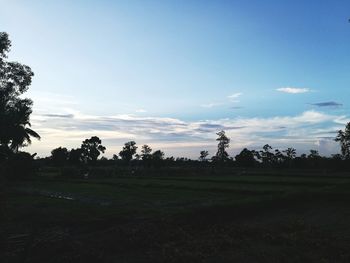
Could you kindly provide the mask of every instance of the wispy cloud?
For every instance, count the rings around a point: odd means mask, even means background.
[[[315,106],[320,107],[331,107],[335,108],[343,106],[343,104],[332,101],[330,101],[326,102],[314,103],[309,104]]]
[[[241,102],[237,99],[244,93],[238,92],[236,93],[234,93],[226,97],[229,99],[229,103],[227,100],[223,100],[219,102],[213,102],[199,105],[202,107],[205,108],[211,108],[216,107],[222,105],[226,105],[230,103],[231,102],[236,103]]]
[[[239,102],[238,98],[244,93],[238,92],[236,93],[234,93],[226,97],[232,102]]]
[[[222,103],[208,103],[206,104],[199,105],[202,107],[205,108],[211,108],[222,105]]]
[[[141,113],[145,113],[148,112],[144,109],[138,109],[134,112]]]
[[[48,155],[53,148],[60,146],[65,146],[69,148],[79,147],[83,139],[96,135],[102,139],[107,147],[107,155],[110,156],[119,151],[123,143],[129,140],[136,140],[138,144],[147,143],[162,149],[169,155],[175,154],[195,157],[203,147],[214,152],[216,145],[216,131],[225,130],[232,139],[231,147],[237,152],[244,147],[257,147],[267,143],[271,144],[276,147],[282,147],[292,146],[298,149],[308,149],[313,148],[317,149],[318,145],[323,145],[321,153],[329,153],[337,151],[338,145],[332,141],[328,143],[320,143],[329,137],[329,131],[335,131],[343,128],[343,124],[348,120],[348,116],[328,114],[313,110],[294,116],[278,116],[267,118],[241,118],[194,121],[185,121],[175,118],[153,117],[142,117],[130,114],[107,116],[86,115],[77,111],[68,118],[54,118],[45,114],[34,114],[32,120],[33,128],[42,136],[42,140],[38,142],[35,141],[31,147],[32,151],[38,152],[41,156]],[[330,146],[326,150],[325,145]]]
[[[276,89],[277,91],[291,94],[297,94],[306,93],[310,91],[308,88],[303,88],[287,87],[283,87]]]
[[[42,115],[46,117],[57,118],[72,118],[75,116],[72,114],[44,114]]]

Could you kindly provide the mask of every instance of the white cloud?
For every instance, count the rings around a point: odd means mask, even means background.
[[[279,88],[275,90],[286,93],[295,94],[306,93],[310,91],[308,88],[302,88],[286,87],[281,87],[283,88]]]
[[[49,155],[52,149],[59,146],[70,148],[79,147],[83,139],[96,135],[102,139],[107,149],[106,155],[110,156],[120,150],[124,142],[134,139],[139,145],[146,143],[162,149],[169,155],[186,156],[195,158],[200,150],[209,149],[214,153],[216,145],[216,132],[224,129],[232,140],[231,147],[235,153],[245,147],[256,148],[268,143],[275,147],[284,148],[292,146],[300,150],[316,148],[325,154],[338,151],[338,145],[331,139],[327,139],[335,136],[335,131],[342,127],[342,123],[347,120],[348,116],[327,114],[311,110],[295,116],[278,116],[266,118],[240,118],[196,121],[184,121],[175,118],[153,117],[142,117],[130,114],[124,114],[109,116],[86,115],[76,111],[67,115],[34,113],[32,120],[33,127],[42,137],[42,141],[34,141],[29,150],[33,152],[38,152],[40,156]]]
[[[209,103],[200,105],[202,107],[207,108],[211,108],[222,105],[222,103]]]
[[[141,113],[145,113],[148,112],[144,109],[138,109],[134,112]]]
[[[237,93],[232,94],[228,96],[227,96],[230,100],[232,102],[239,102],[238,98],[244,93],[239,92]]]
[[[205,104],[200,105],[201,107],[206,108],[211,108],[222,105],[228,104],[228,102],[226,101],[222,101],[220,102],[213,102]],[[235,93],[228,96],[226,97],[231,101],[229,102],[234,102],[236,103],[241,102],[237,99],[244,93],[239,92],[237,93]]]

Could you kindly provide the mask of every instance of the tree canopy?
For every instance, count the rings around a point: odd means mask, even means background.
[[[41,139],[38,133],[31,129],[30,116],[32,112],[32,100],[19,97],[28,90],[34,75],[30,67],[16,62],[11,62],[7,61],[7,54],[10,50],[11,44],[7,33],[3,32],[0,32],[0,144],[3,149],[7,148],[14,152],[17,152],[19,148],[27,145],[31,143],[31,137]]]
[[[150,159],[151,157],[152,148],[147,145],[143,145],[141,149],[141,159],[144,161],[146,161]]]
[[[207,158],[209,154],[209,152],[205,150],[204,150],[200,151],[200,153],[199,160],[203,162],[207,161]]]
[[[230,140],[226,135],[224,130],[221,131],[217,133],[218,137],[216,140],[218,141],[217,151],[216,155],[214,159],[216,161],[227,161],[229,156],[225,149],[229,147]]]
[[[344,159],[350,159],[350,121],[346,126],[344,131],[340,130],[339,130],[336,139],[335,137],[335,141],[339,142],[341,147],[341,152]]]
[[[59,147],[54,149],[51,151],[51,159],[54,165],[61,166],[65,164],[68,160],[69,156],[69,152],[68,152],[67,148],[63,147]]]
[[[101,144],[102,142],[100,138],[96,136],[94,136],[89,139],[85,139],[82,143],[81,148],[82,152],[83,160],[88,163],[92,163],[96,162],[97,159],[100,154],[100,153],[105,153],[103,152],[107,149]]]
[[[239,154],[235,156],[235,159],[238,165],[246,167],[252,167],[256,163],[255,156],[255,152],[253,151],[251,151],[246,148],[244,148]]]
[[[135,154],[138,147],[136,146],[136,142],[134,141],[130,141],[125,143],[123,148],[122,151],[119,152],[119,157],[120,155],[121,159],[127,162],[130,162]]]

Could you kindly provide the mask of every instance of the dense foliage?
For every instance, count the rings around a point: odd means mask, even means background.
[[[23,172],[29,174],[33,173],[32,164],[34,155],[26,153],[19,152],[19,148],[23,147],[31,143],[31,137],[40,139],[40,135],[30,128],[30,116],[32,112],[32,100],[20,97],[28,90],[32,80],[33,73],[30,67],[16,62],[7,61],[7,54],[10,50],[11,44],[7,33],[0,32],[0,163],[2,163],[1,169],[6,170],[1,174],[21,176]]]
[[[31,143],[31,137],[40,138],[38,134],[30,128],[30,115],[32,112],[32,103],[31,99],[19,97],[27,91],[30,85],[34,74],[28,66],[15,62],[11,62],[7,61],[7,53],[10,49],[11,43],[6,33],[0,33],[0,145],[3,150],[1,154],[7,154],[6,149],[7,148],[14,152],[17,152],[19,148]]]

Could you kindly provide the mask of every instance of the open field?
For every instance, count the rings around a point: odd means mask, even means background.
[[[43,178],[18,182],[8,186],[6,191],[0,235],[2,262],[350,262],[350,177],[342,176],[284,176],[248,175],[220,176],[178,176],[148,177],[134,176],[84,180],[74,179],[69,180]]]

